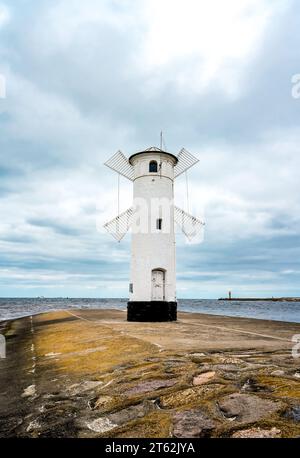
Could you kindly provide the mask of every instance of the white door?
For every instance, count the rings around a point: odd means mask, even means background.
[[[159,270],[153,270],[152,273],[152,300],[155,301],[163,301],[165,298],[165,275],[163,271]]]

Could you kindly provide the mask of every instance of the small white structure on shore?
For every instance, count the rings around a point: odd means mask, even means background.
[[[176,156],[155,146],[134,154],[127,159],[120,151],[104,164],[133,182],[133,189],[134,205],[104,226],[119,242],[131,227],[132,233],[131,266],[131,279],[129,287],[130,299],[128,303],[128,321],[173,321],[177,319],[176,284],[175,222],[179,224],[186,236],[190,239],[197,234],[202,226],[202,222],[174,205],[174,179],[196,164],[198,160],[184,149]]]

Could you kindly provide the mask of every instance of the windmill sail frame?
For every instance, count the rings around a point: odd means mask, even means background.
[[[128,231],[131,225],[132,221],[133,211],[134,211],[133,207],[131,207],[124,212],[119,215],[112,220],[107,223],[103,226],[107,231],[109,233],[119,242],[122,240]]]
[[[134,169],[132,165],[131,165],[125,155],[119,150],[108,160],[103,164],[131,181],[135,180],[134,179]]]
[[[174,170],[174,178],[176,178],[185,172],[199,162],[199,159],[198,159],[190,153],[184,148],[182,148],[177,157],[179,162],[175,165]]]
[[[205,223],[176,206],[174,206],[174,219],[176,223],[181,229],[184,234],[188,239],[191,242],[195,237],[199,235]]]

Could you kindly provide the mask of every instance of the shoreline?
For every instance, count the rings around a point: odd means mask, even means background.
[[[292,357],[293,336],[300,333],[300,324],[274,321],[180,312],[178,323],[127,323],[121,310],[86,310],[72,309],[39,314],[1,323],[7,339],[7,358],[0,361],[0,437],[111,437],[115,438],[134,437],[240,437],[266,435],[270,437],[295,437],[300,435],[300,422],[297,415],[300,404],[300,383],[299,360]]]
[[[37,313],[30,313],[18,317],[8,318],[0,318],[0,325],[4,323],[23,319],[31,316],[35,316],[58,312],[79,311],[95,311],[112,312],[117,311],[125,313],[127,312],[127,309],[117,308],[73,308],[69,308],[61,309],[54,309],[36,312]],[[231,315],[207,313],[181,310],[178,307],[178,313],[182,314],[197,315],[202,316],[200,315],[206,316],[223,318],[233,318],[251,320],[271,322],[286,324],[300,324],[300,321],[288,321],[272,319],[243,316]]]
[[[218,301],[235,302],[244,302],[242,301],[249,302],[300,302],[300,298],[294,297],[282,297],[278,298],[274,297],[268,298],[252,298],[254,297],[248,298],[236,298],[234,297],[230,298],[226,297],[228,298],[219,298]]]

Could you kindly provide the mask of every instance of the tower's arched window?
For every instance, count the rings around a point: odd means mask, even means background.
[[[158,169],[158,165],[156,161],[151,161],[149,164],[149,172],[152,173],[157,173]]]

